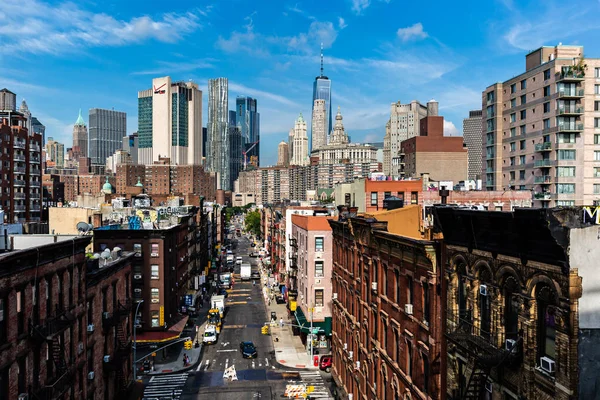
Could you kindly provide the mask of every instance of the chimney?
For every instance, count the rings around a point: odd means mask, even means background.
[[[446,186],[442,186],[440,190],[439,189],[439,194],[441,198],[441,204],[446,205],[447,203],[447,199],[449,195],[449,190],[446,189]]]

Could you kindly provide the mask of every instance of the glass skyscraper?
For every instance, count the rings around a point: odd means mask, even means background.
[[[212,172],[217,172],[219,176],[218,189],[231,190],[232,185],[230,171],[230,165],[229,160],[230,156],[229,131],[228,127],[229,123],[228,96],[228,78],[217,78],[208,80],[208,109],[206,167],[207,171]]]
[[[329,139],[331,132],[332,125],[331,124],[332,119],[331,92],[331,80],[323,74],[323,50],[321,47],[321,65],[320,76],[316,77],[313,86],[313,93],[312,110],[314,113],[314,102],[319,99],[324,100],[326,113],[325,119],[325,127],[326,137]],[[312,150],[312,127],[309,144],[309,155]]]
[[[256,166],[260,166],[260,153],[259,149],[260,145],[260,115],[257,111],[257,100],[246,96],[238,96],[236,99],[236,119],[237,125],[240,129],[242,137],[244,149],[246,153],[247,161],[249,163],[256,159]]]
[[[100,165],[104,166],[106,163],[106,158],[113,155],[117,149],[121,149],[122,145],[122,140],[126,135],[126,113],[118,111],[94,108],[89,110],[89,156],[92,165]]]

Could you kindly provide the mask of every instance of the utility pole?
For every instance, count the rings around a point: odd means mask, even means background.
[[[133,332],[134,336],[133,341],[133,377],[134,383],[137,379],[137,361],[136,363],[137,357],[137,349],[136,332],[136,328],[138,320],[138,313],[140,305],[144,302],[144,300],[140,300],[137,305],[134,316],[134,321]]]
[[[313,356],[313,322],[314,308],[314,304],[313,307],[310,308],[310,336],[309,334],[310,342],[310,358],[312,362]]]

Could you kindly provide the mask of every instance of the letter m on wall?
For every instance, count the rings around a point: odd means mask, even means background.
[[[600,206],[592,207],[586,206],[588,207],[583,207],[583,222],[585,223],[589,221],[590,221],[595,224],[600,224]]]

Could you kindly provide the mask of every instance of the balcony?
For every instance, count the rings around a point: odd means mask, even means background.
[[[26,184],[27,183],[23,180],[19,179],[15,179],[13,182],[13,185],[17,187],[24,187]]]
[[[535,183],[538,184],[551,184],[553,180],[551,175],[543,175],[541,176],[536,176],[534,180]]]
[[[29,162],[32,163],[39,164],[40,162],[40,158],[38,157],[30,156]]]
[[[556,161],[554,160],[544,159],[542,160],[535,160],[534,165],[535,168],[546,168],[554,166],[556,163]]]
[[[570,115],[580,115],[584,113],[584,111],[583,107],[568,107],[562,106],[558,108],[557,114],[565,116]]]
[[[486,186],[494,186],[494,180],[492,179],[487,179],[486,182]]]
[[[14,161],[18,161],[25,162],[26,160],[26,159],[25,155],[21,154],[14,153],[13,159]]]
[[[14,193],[13,198],[16,199],[26,199],[26,194],[21,192],[16,192],[18,193]]]
[[[16,148],[21,149],[25,149],[26,145],[26,143],[21,141],[16,141],[13,143],[13,147]]]
[[[553,194],[548,192],[535,192],[534,195],[534,199],[537,200],[544,201],[548,201],[552,200]]]
[[[24,167],[18,166],[14,166],[13,169],[14,172],[24,174],[26,172],[26,168]]]
[[[565,90],[563,89],[558,92],[558,97],[559,99],[578,98],[583,98],[584,96],[584,91],[583,89]]]
[[[584,130],[584,125],[581,123],[561,123],[563,124],[558,124],[558,132],[580,132]]]
[[[40,152],[40,146],[36,144],[30,144],[29,149],[31,151],[36,152]]]
[[[30,186],[33,187],[39,187],[41,186],[41,182],[32,180],[31,182],[30,180]]]
[[[582,72],[576,71],[565,71],[563,72],[557,72],[556,75],[556,81],[559,82],[579,82],[584,80],[586,75]]]
[[[25,205],[17,204],[19,205],[14,205],[13,209],[18,212],[24,212],[26,211],[26,207]]]
[[[543,142],[545,143],[535,144],[535,147],[534,145],[535,152],[542,152],[551,151],[552,149],[552,143],[550,142]]]
[[[38,199],[39,201],[40,197],[40,193],[37,193],[34,192],[30,193],[30,199]]]
[[[41,211],[40,205],[31,205],[30,208],[30,212],[37,212]]]

